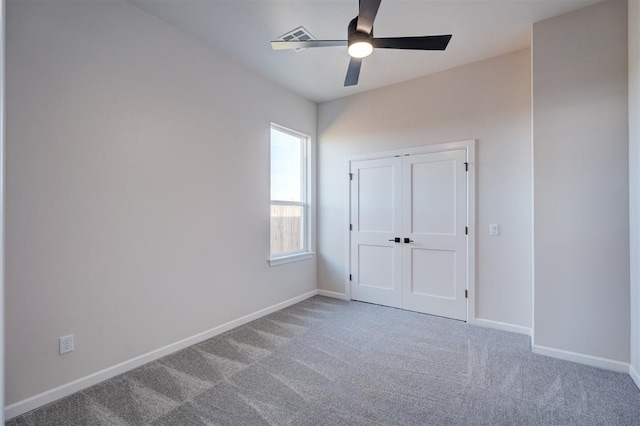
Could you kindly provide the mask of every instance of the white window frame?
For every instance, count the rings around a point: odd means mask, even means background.
[[[269,233],[269,257],[268,261],[270,266],[275,266],[288,263],[312,258],[313,254],[311,247],[311,232],[312,228],[311,223],[311,182],[312,176],[310,152],[311,138],[304,134],[271,122],[270,131],[275,130],[300,139],[302,147],[302,156],[301,160],[302,174],[302,201],[298,202],[278,200],[274,200],[270,197],[269,212],[272,205],[293,206],[299,206],[303,208],[302,227],[301,231],[302,237],[302,249],[294,251],[285,252],[276,254],[271,254],[271,227]],[[269,178],[271,182],[271,159],[270,157]],[[271,192],[271,185],[269,185],[270,190]]]

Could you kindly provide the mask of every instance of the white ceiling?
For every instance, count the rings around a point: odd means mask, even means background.
[[[538,21],[600,2],[599,0],[383,0],[375,21],[374,36],[382,37],[454,34],[446,51],[408,51],[378,49],[363,62],[359,83],[356,87],[344,88],[343,84],[349,58],[345,48],[336,47],[307,49],[302,51],[273,51],[268,42],[299,26],[305,26],[317,39],[346,39],[347,23],[358,14],[358,0],[130,0],[133,4],[218,49],[257,72],[313,101],[322,102],[392,84],[524,48],[530,45],[531,24]]]

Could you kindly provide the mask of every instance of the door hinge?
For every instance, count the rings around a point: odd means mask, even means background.
[[[352,281],[352,276],[350,273],[349,277],[349,281]]]
[[[468,171],[468,167],[469,163],[467,162],[464,163],[465,167],[465,171]]]
[[[353,230],[353,226],[351,223],[349,226],[349,230],[352,231]]]
[[[468,290],[465,289],[465,298],[468,298]]]
[[[468,235],[468,226],[465,226],[465,235]]]
[[[349,180],[353,180],[353,173],[349,173]]]

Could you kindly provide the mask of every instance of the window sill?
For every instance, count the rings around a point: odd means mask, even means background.
[[[303,253],[298,253],[290,255],[284,256],[268,259],[269,266],[271,267],[289,263],[310,259],[314,256],[315,252],[305,252]]]

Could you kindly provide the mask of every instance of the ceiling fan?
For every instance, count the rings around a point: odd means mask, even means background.
[[[347,71],[344,86],[352,86],[358,83],[362,59],[370,55],[374,48],[420,50],[445,50],[452,36],[446,35],[407,37],[373,38],[373,23],[382,0],[359,0],[359,15],[348,24],[348,40],[327,40],[285,41],[279,40],[270,42],[274,50],[322,47],[347,46],[348,52],[351,57]]]

